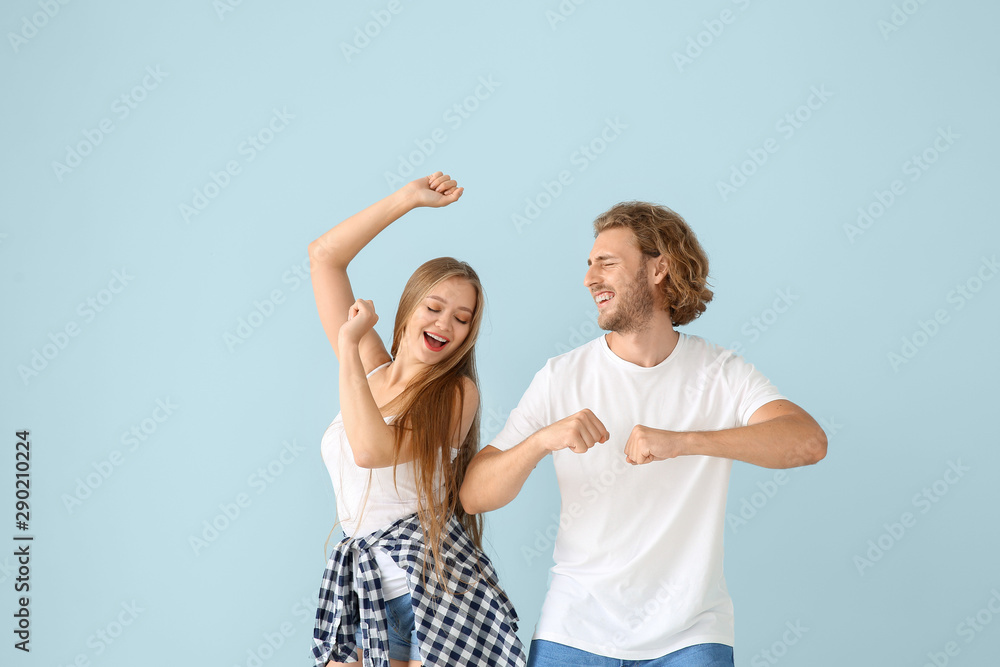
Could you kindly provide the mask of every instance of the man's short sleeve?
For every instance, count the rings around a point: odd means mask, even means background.
[[[548,396],[549,377],[550,369],[546,366],[536,373],[532,381],[516,407],[510,414],[503,429],[493,440],[490,445],[502,451],[508,450],[524,441],[528,437],[549,424],[548,417],[549,413]]]
[[[734,356],[731,386],[736,387],[737,418],[741,426],[746,426],[750,418],[757,409],[770,402],[785,398],[769,380],[766,376],[757,369],[753,364],[746,361],[741,356]]]

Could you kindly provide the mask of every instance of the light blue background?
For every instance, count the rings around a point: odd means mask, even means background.
[[[426,258],[451,253],[477,266],[488,292],[487,324],[479,346],[486,440],[495,432],[545,359],[596,335],[594,308],[582,284],[594,217],[617,201],[636,198],[666,203],[688,219],[711,257],[715,301],[686,331],[741,350],[787,395],[824,422],[830,436],[829,455],[818,467],[792,470],[770,498],[762,494],[775,472],[736,463],[728,510],[751,518],[727,528],[726,573],[737,612],[736,665],[921,665],[955,641],[951,665],[987,665],[1000,653],[1000,618],[964,635],[959,626],[1000,591],[996,419],[1000,280],[986,280],[961,309],[952,293],[1000,251],[993,194],[998,175],[996,4],[982,1],[930,2],[562,2],[543,2],[407,2],[350,58],[343,50],[388,3],[244,2],[224,12],[211,2],[58,4],[17,0],[0,9],[3,104],[0,241],[3,371],[0,513],[13,536],[13,432],[27,427],[32,433],[32,653],[13,650],[13,546],[0,549],[3,664],[194,665],[310,664],[312,605],[324,562],[324,541],[335,520],[333,489],[319,456],[320,435],[337,412],[336,362],[319,324],[308,281],[296,276],[309,240],[391,191],[385,176],[440,127],[446,138],[413,176],[446,169],[467,188],[461,203],[441,211],[417,210],[378,238],[351,267],[357,294],[376,300],[385,336],[407,275]],[[546,460],[511,505],[488,516],[489,547],[529,639],[543,597],[551,550],[544,537],[559,509],[554,474]],[[845,229],[898,178],[906,189],[853,243]],[[189,541],[243,492],[251,503],[197,555]],[[242,170],[187,222],[180,209],[232,159]],[[75,169],[60,176],[52,166],[107,118],[113,128]],[[778,149],[725,199],[717,185],[770,138]],[[68,508],[64,499],[117,450],[122,463],[83,502]],[[230,347],[224,339],[277,289],[282,300],[243,343]],[[528,226],[512,221],[565,169],[573,179]],[[916,181],[903,169],[948,127],[957,136]],[[276,108],[294,116],[251,161],[239,145],[271,122]],[[80,328],[35,376],[18,372],[71,322]],[[121,437],[153,416],[159,398],[179,407],[134,449]],[[626,126],[583,171],[576,152],[600,135],[608,119]],[[942,478],[951,461],[970,468],[931,506],[913,498]],[[458,125],[448,111],[475,93],[482,77],[493,88]],[[891,548],[868,568],[856,563],[880,538]],[[810,117],[789,137],[776,124],[795,111]],[[916,522],[898,539],[883,534],[906,511]],[[889,362],[915,334],[921,348],[903,364]],[[941,309],[948,321],[922,339],[920,325]],[[122,616],[131,622],[110,644],[97,638]],[[117,99],[138,87],[141,100],[124,118]],[[122,269],[132,278],[117,294],[101,293]],[[769,312],[780,289],[794,298],[784,313]],[[91,320],[79,304],[113,297]],[[691,39],[704,45],[691,62],[677,66]],[[814,86],[833,95],[803,112]],[[281,472],[264,484],[255,472],[270,465]],[[166,74],[141,89],[148,67]],[[799,638],[786,633],[786,622],[808,629]]]

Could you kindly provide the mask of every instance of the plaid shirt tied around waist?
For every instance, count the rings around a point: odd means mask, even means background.
[[[376,546],[385,550],[406,573],[413,603],[416,629],[423,665],[439,667],[472,666],[525,667],[526,653],[516,634],[518,619],[513,607],[499,585],[496,573],[487,556],[475,548],[457,519],[453,515],[446,524],[441,550],[447,590],[441,587],[430,554],[424,554],[423,532],[417,514],[401,518],[386,528],[361,538],[346,537],[338,543],[328,561],[320,590],[312,651],[317,667],[325,667],[328,661],[347,662],[356,660],[355,633],[361,628],[364,667],[388,667],[388,624],[380,577],[373,550]]]

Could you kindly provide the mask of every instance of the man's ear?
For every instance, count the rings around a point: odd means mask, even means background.
[[[665,280],[669,272],[669,263],[665,255],[662,254],[650,260],[653,265],[653,278],[654,284],[662,284]]]

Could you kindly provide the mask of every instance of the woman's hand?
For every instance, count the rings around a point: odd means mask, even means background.
[[[372,329],[379,319],[375,311],[373,302],[369,300],[357,299],[350,309],[347,320],[340,328],[338,336],[338,345],[342,350],[345,345],[357,346],[363,337]]]
[[[439,171],[429,176],[417,179],[407,184],[401,189],[414,208],[419,207],[441,207],[446,206],[458,200],[464,191],[450,176]]]

